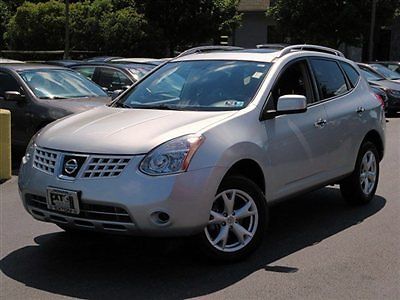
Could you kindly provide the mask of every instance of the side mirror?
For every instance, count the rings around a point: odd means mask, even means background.
[[[5,100],[10,101],[15,101],[19,102],[24,100],[25,98],[26,97],[19,92],[17,91],[6,91],[4,96]]]
[[[114,90],[111,95],[111,99],[113,100],[115,99],[125,91],[123,90]]]
[[[285,95],[278,98],[277,106],[277,110],[269,110],[264,112],[263,114],[263,118],[261,119],[271,119],[279,115],[303,113],[307,111],[307,100],[305,96],[301,95],[296,95],[292,94],[294,95]]]

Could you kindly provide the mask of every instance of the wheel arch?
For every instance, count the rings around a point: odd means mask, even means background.
[[[360,146],[364,144],[364,143],[368,141],[373,143],[376,147],[378,151],[379,156],[379,160],[380,162],[383,158],[384,154],[384,148],[383,141],[379,133],[375,130],[370,130],[365,136]]]
[[[262,169],[259,163],[252,159],[245,158],[235,162],[228,170],[224,175],[223,180],[230,176],[238,175],[243,176],[253,181],[260,189],[265,196],[266,190],[265,177]]]

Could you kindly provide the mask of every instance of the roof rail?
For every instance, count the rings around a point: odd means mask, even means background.
[[[303,51],[301,50],[308,51],[313,51],[326,53],[336,55],[336,56],[345,57],[343,53],[338,50],[326,47],[314,45],[303,44],[301,45],[293,45],[286,47],[281,51],[277,57],[278,58],[280,58],[289,53],[293,51]]]
[[[221,51],[229,51],[240,50],[244,49],[242,47],[228,46],[220,46],[217,45],[213,46],[203,46],[192,48],[189,49],[184,51],[177,56],[177,58],[179,57],[186,56],[191,54],[204,52]]]
[[[256,45],[256,48],[259,49],[275,49],[279,50],[283,49],[288,46],[290,45],[287,44],[260,44]]]

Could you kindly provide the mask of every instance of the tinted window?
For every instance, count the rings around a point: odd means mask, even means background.
[[[294,63],[285,70],[279,78],[274,87],[268,101],[268,109],[276,109],[278,98],[285,95],[303,95],[307,98],[308,102],[312,102],[313,97],[309,79],[308,67],[305,61],[301,61]]]
[[[77,98],[86,97],[107,96],[101,88],[80,74],[71,70],[59,69],[39,69],[35,70],[29,70],[20,72],[19,74],[28,85],[32,91],[38,98],[45,99],[56,99]]]
[[[100,68],[100,72],[98,82],[99,86],[107,88],[110,91],[112,91],[124,89],[125,86],[129,86],[132,85],[132,82],[126,75],[119,71],[114,69],[108,68]]]
[[[213,60],[203,60],[199,61],[193,61],[171,62],[166,64],[139,83],[119,100],[116,105],[127,107],[148,108],[161,107],[171,109],[196,110],[238,110],[246,106],[253,98],[270,67],[270,63],[241,61],[233,61],[225,60],[221,61]]]
[[[317,82],[320,93],[322,99],[325,99],[341,95],[348,91],[344,75],[336,62],[328,60],[312,59],[311,62],[312,66]]]
[[[93,76],[95,71],[95,67],[74,67],[73,69],[77,71],[89,79],[93,80]]]
[[[350,81],[353,87],[355,87],[357,84],[360,76],[356,70],[349,64],[344,62],[341,62],[341,65],[346,74]]]
[[[0,98],[4,98],[5,92],[8,91],[20,91],[20,86],[15,78],[14,78],[9,74],[0,72]]]

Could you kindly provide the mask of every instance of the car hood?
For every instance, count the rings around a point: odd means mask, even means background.
[[[110,97],[87,97],[83,98],[73,98],[67,99],[45,100],[41,100],[39,101],[47,106],[55,108],[62,109],[71,113],[75,113],[87,111],[87,110],[110,103],[111,99]]]
[[[78,114],[70,116],[55,122],[48,126],[41,132],[36,141],[38,146],[71,152],[93,153],[100,154],[145,154],[158,145],[171,139],[188,134],[195,133],[208,126],[224,119],[235,113],[235,111],[219,112],[182,111],[143,109],[128,109],[103,106]]]
[[[387,80],[381,80],[377,81],[369,81],[371,85],[376,86],[383,87],[381,88],[388,89],[396,90],[400,91],[400,83],[398,82]]]

